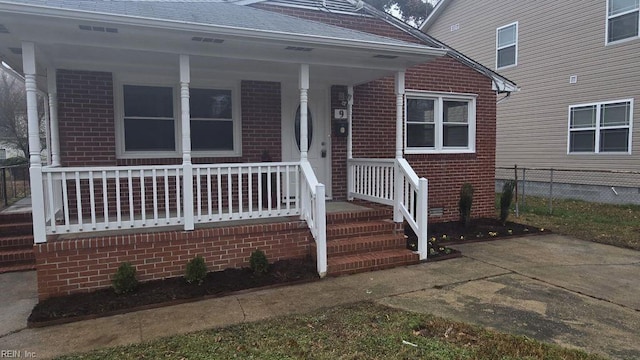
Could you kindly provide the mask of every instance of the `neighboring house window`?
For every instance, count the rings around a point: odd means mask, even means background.
[[[444,94],[413,92],[408,91],[406,97],[406,140],[406,153],[427,153],[440,152],[444,153],[469,152],[475,151],[475,97],[470,95],[456,94]]]
[[[150,86],[124,85],[123,90],[124,112],[124,151],[175,151],[175,123],[173,105],[173,89],[169,87]]]
[[[516,22],[497,29],[496,38],[496,67],[498,69],[510,66],[514,66],[517,64],[518,30],[518,23]]]
[[[569,106],[569,126],[568,153],[631,153],[631,143],[633,104],[633,100],[619,100],[616,101]]]
[[[607,5],[607,42],[613,42],[630,38],[638,37],[639,33],[640,19],[640,0],[608,0]]]
[[[122,129],[119,135],[120,156],[132,158],[141,157],[172,157],[179,156],[181,150],[181,130],[179,112],[179,92],[173,87],[124,84],[122,88]],[[235,88],[232,86],[228,88],[190,88],[190,125],[192,153],[196,156],[240,156],[240,129],[238,103]]]

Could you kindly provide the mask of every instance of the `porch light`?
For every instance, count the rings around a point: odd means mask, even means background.
[[[0,33],[10,34],[8,33],[10,33],[8,29],[2,24],[0,24]]]
[[[288,46],[284,49],[286,50],[295,51],[309,52],[313,50],[313,48],[304,47]]]
[[[82,25],[78,25],[79,29],[85,31],[105,32],[106,33],[118,33],[118,29],[117,28],[98,26]]]
[[[223,41],[225,40],[221,39],[206,37],[192,37],[192,41],[208,43],[212,43],[219,44],[225,42]]]

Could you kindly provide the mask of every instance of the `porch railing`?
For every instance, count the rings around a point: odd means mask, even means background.
[[[183,220],[182,213],[183,207],[181,187],[182,183],[182,168],[178,165],[166,166],[98,167],[87,168],[77,167],[46,167],[42,169],[45,194],[45,210],[48,224],[46,234],[70,233],[130,228],[138,228],[161,225],[174,225],[181,224]]]
[[[326,230],[325,186],[318,182],[309,161],[302,161],[300,164],[301,180],[301,218],[306,221],[316,242],[316,249],[317,269],[320,276],[325,277],[327,270]]]
[[[348,198],[356,198],[394,206],[394,220],[398,222],[404,218],[418,236],[418,250],[421,260],[426,259],[428,254],[427,239],[428,213],[428,181],[424,178],[419,178],[407,161],[402,159],[348,159]]]
[[[361,199],[388,205],[393,205],[394,193],[394,177],[395,159],[350,159],[348,162],[349,179],[348,190],[348,197]]]

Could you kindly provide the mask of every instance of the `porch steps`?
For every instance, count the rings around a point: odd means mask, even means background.
[[[33,250],[33,246],[34,242],[33,237],[31,217],[30,213],[23,214],[0,214],[0,273],[35,270],[35,258]]]
[[[419,263],[419,256],[406,248],[406,239],[403,233],[395,231],[396,224],[392,220],[392,210],[385,208],[376,207],[370,210],[339,213],[332,213],[327,215],[327,238],[328,276],[336,276],[385,269]],[[314,248],[311,254],[315,254]]]

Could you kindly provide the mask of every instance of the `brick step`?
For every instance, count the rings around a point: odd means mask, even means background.
[[[368,210],[344,212],[330,213],[327,214],[327,225],[336,224],[342,224],[346,223],[367,221],[392,219],[393,214],[392,210],[384,208],[373,208]]]
[[[20,236],[8,236],[0,237],[0,250],[4,250],[24,248],[31,248],[34,243],[34,239],[32,235],[24,235]]]
[[[0,266],[0,274],[5,273],[14,272],[31,271],[36,269],[36,267],[35,262],[33,263],[19,265],[5,266]]]
[[[389,250],[399,250],[406,249],[406,237],[402,234],[382,234],[380,235],[376,235],[355,237],[335,239],[327,241],[327,257],[333,257]],[[312,254],[315,255],[315,243],[312,243]]]
[[[327,239],[329,240],[341,238],[366,236],[386,234],[392,234],[395,227],[395,224],[390,220],[375,220],[369,221],[353,222],[327,225]]]
[[[32,222],[18,222],[14,223],[0,223],[0,236],[5,237],[11,236],[15,236],[32,235],[33,233],[33,227]]]
[[[0,214],[0,224],[25,223],[31,223],[32,221],[32,214],[30,213],[16,213],[14,214]]]
[[[328,268],[327,275],[334,276],[366,272],[392,268],[402,266],[417,264],[419,263],[419,255],[405,249],[406,250],[389,250],[334,257],[328,258]]]
[[[0,268],[5,267],[9,267],[17,265],[26,265],[35,264],[35,256],[33,251],[33,247],[28,249],[22,249],[4,250],[0,251]]]

